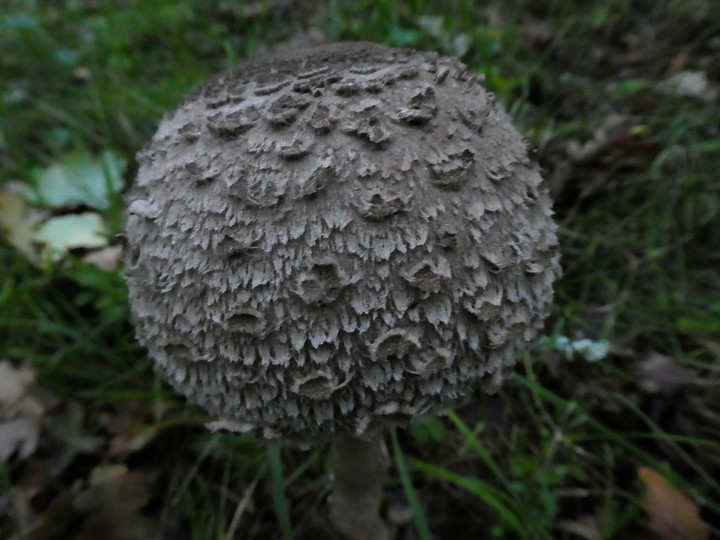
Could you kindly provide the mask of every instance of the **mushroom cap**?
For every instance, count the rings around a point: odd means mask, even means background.
[[[253,433],[262,440],[313,441],[342,434],[360,435],[386,425],[405,425],[419,415],[445,408],[480,388],[490,392],[504,380],[519,353],[537,340],[552,300],[552,283],[559,273],[558,252],[550,200],[536,165],[528,158],[527,145],[479,78],[457,60],[431,53],[393,49],[369,43],[342,43],[252,59],[212,78],[163,118],[154,137],[138,155],[140,166],[136,182],[128,192],[126,270],[133,321],[138,339],[147,347],[159,373],[178,390],[218,418],[213,427]]]

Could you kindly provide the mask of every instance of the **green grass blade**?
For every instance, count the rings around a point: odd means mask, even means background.
[[[683,478],[671,470],[662,462],[629,441],[627,437],[609,428],[599,421],[584,413],[586,423],[613,444],[627,452],[641,463],[663,473],[671,482],[686,489],[692,489]],[[566,407],[570,401],[541,386],[537,382],[516,373],[514,379],[546,401],[555,405]],[[716,512],[720,512],[720,505],[710,500],[703,500],[706,506]]]
[[[221,438],[220,434],[217,433],[212,435],[205,445],[195,461],[192,468],[185,477],[174,495],[172,502],[174,506],[178,505],[180,501],[187,491],[191,483],[198,473],[201,465],[216,447],[219,443]]]
[[[674,450],[676,454],[691,468],[709,485],[720,495],[720,484],[683,449],[670,437],[666,437],[666,433],[647,415],[628,399],[617,393],[612,396],[627,407],[647,424],[649,428]]]
[[[280,448],[277,444],[269,448],[269,456],[271,475],[273,486],[273,500],[282,535],[283,540],[293,540],[293,534],[289,511],[289,507],[284,488]]]
[[[654,467],[658,467],[661,464],[649,454],[627,440],[626,438],[585,413],[583,413],[586,418],[586,422],[605,437],[613,442],[641,461]],[[543,387],[535,381],[516,373],[514,379],[529,390],[535,393],[543,400],[556,406],[567,407],[570,401],[565,399],[551,391]]]
[[[396,430],[392,429],[391,435],[393,454],[397,470],[412,512],[419,539],[422,540],[432,540],[432,535],[429,528],[426,517],[420,504],[419,499],[413,485],[402,450],[398,441]]]
[[[422,471],[434,478],[452,483],[461,488],[469,492],[486,503],[489,506],[494,509],[504,523],[514,530],[519,535],[523,538],[527,537],[527,531],[517,516],[504,504],[499,500],[506,498],[506,495],[487,483],[475,478],[467,477],[454,473],[433,465],[417,460],[413,459],[409,461],[413,467]]]
[[[488,467],[498,480],[509,490],[511,485],[509,480],[502,470],[492,458],[489,453],[478,439],[476,435],[463,421],[454,411],[448,411],[447,415],[454,424],[458,430],[465,438],[466,443],[473,449]]]

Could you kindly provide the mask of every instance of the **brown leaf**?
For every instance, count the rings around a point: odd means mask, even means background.
[[[204,427],[209,418],[202,416],[185,416],[173,415],[165,419],[166,413],[170,409],[170,404],[138,401],[127,401],[113,411],[107,411],[101,414],[99,418],[100,423],[108,432],[111,436],[107,454],[114,458],[125,459],[130,454],[140,451],[153,441],[164,432],[174,429],[194,428],[199,429]]]
[[[668,71],[671,73],[676,73],[682,70],[687,66],[689,59],[689,55],[687,51],[683,51],[674,56],[670,61]]]
[[[20,194],[8,192],[0,192],[0,231],[4,233],[9,243],[16,249],[25,255],[31,260],[37,259],[37,251],[33,244],[33,226],[29,221],[27,204]]]
[[[8,492],[11,502],[13,520],[18,531],[28,532],[42,529],[41,524],[55,502],[54,501],[48,507],[46,503],[57,490],[57,485],[53,485],[53,480],[48,477],[46,468],[40,460],[28,460],[21,469],[18,476],[14,479],[12,487]],[[55,538],[61,537],[53,534],[39,534],[35,536],[28,533],[28,540]],[[20,534],[21,539],[26,537]]]
[[[66,492],[58,495],[42,513],[42,515],[31,520],[29,517],[23,520],[25,532],[29,540],[40,540],[64,538],[70,538],[70,532],[77,522],[78,516],[72,505],[72,494]],[[31,506],[29,501],[24,501],[28,508]]]
[[[536,19],[529,19],[524,22],[521,28],[521,34],[524,40],[531,43],[536,50],[544,50],[552,41],[556,35],[556,31],[548,21]]]
[[[574,520],[563,520],[558,523],[559,529],[571,533],[576,536],[585,540],[602,540],[603,537],[600,519],[596,516],[589,514],[580,516]]]
[[[47,432],[55,442],[60,451],[54,460],[51,470],[52,474],[59,474],[73,461],[78,454],[90,455],[96,453],[105,444],[105,439],[87,432],[85,425],[85,410],[78,402],[69,402],[64,410],[45,420],[45,427]]]
[[[617,145],[626,139],[631,135],[633,128],[632,121],[628,117],[621,115],[609,115],[601,125],[595,128],[592,138],[583,142],[575,140],[571,140],[567,143],[566,150],[567,157],[574,163],[583,164],[597,163],[605,152],[606,153],[611,149],[613,145]]]
[[[75,496],[73,503],[75,509],[88,515],[74,538],[80,540],[102,538],[109,540],[145,540],[159,537],[157,524],[142,514],[142,510],[150,500],[151,492],[157,475],[136,471],[129,471],[126,465],[100,465],[91,472],[88,488]]]
[[[0,422],[0,463],[7,462],[14,453],[20,459],[25,459],[34,453],[37,446],[39,436],[40,422],[36,419],[20,417],[6,422]]]
[[[20,459],[24,459],[32,455],[37,447],[41,423],[47,409],[51,404],[50,399],[44,399],[41,392],[34,386],[35,376],[31,368],[24,366],[17,368],[6,361],[0,361],[0,463],[7,462],[14,454]]]
[[[692,371],[680,365],[672,358],[655,352],[651,352],[644,357],[635,368],[638,384],[645,392],[656,394],[670,395],[687,386],[697,382],[698,378]]]
[[[27,366],[16,368],[7,361],[0,361],[0,406],[4,409],[15,406],[26,394],[29,387],[34,383],[35,377],[34,372]]]
[[[115,458],[125,458],[128,454],[140,450],[153,439],[157,431],[153,404],[139,401],[130,401],[125,403],[112,412],[108,411],[100,415],[100,422],[111,435],[108,454]]]
[[[664,540],[707,540],[710,535],[709,527],[700,517],[698,508],[694,501],[678,489],[668,484],[664,477],[652,469],[641,466],[638,470],[638,475],[646,487],[646,498],[644,506],[650,521],[650,527]]]
[[[93,251],[83,257],[83,261],[101,270],[109,272],[115,272],[119,267],[122,250],[122,246],[110,246]]]

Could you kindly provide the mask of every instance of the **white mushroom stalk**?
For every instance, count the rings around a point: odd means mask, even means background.
[[[136,183],[128,192],[126,271],[137,338],[147,347],[159,373],[182,393],[217,417],[213,427],[252,433],[260,440],[305,443],[333,440],[336,463],[335,522],[350,538],[382,538],[350,534],[348,507],[353,493],[377,514],[380,479],[363,491],[352,477],[378,464],[385,426],[406,426],[420,415],[448,407],[478,388],[491,392],[505,379],[519,353],[538,340],[552,300],[552,284],[559,273],[557,242],[550,201],[536,164],[528,158],[527,145],[477,76],[456,60],[434,54],[361,43],[339,44],[252,59],[216,76],[164,117],[153,139],[138,155],[140,167]]]

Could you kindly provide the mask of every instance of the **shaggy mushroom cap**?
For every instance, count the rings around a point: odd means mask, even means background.
[[[458,61],[433,54],[363,43],[343,43],[251,60],[212,78],[163,119],[155,136],[140,153],[138,180],[128,193],[126,271],[136,335],[148,349],[157,369],[175,388],[219,418],[214,427],[253,433],[261,439],[305,442],[346,434],[360,435],[386,425],[404,425],[419,415],[449,406],[479,387],[490,392],[506,377],[518,354],[537,339],[552,299],[552,283],[559,273],[557,242],[550,201],[536,165],[528,157],[526,144],[478,77]]]

